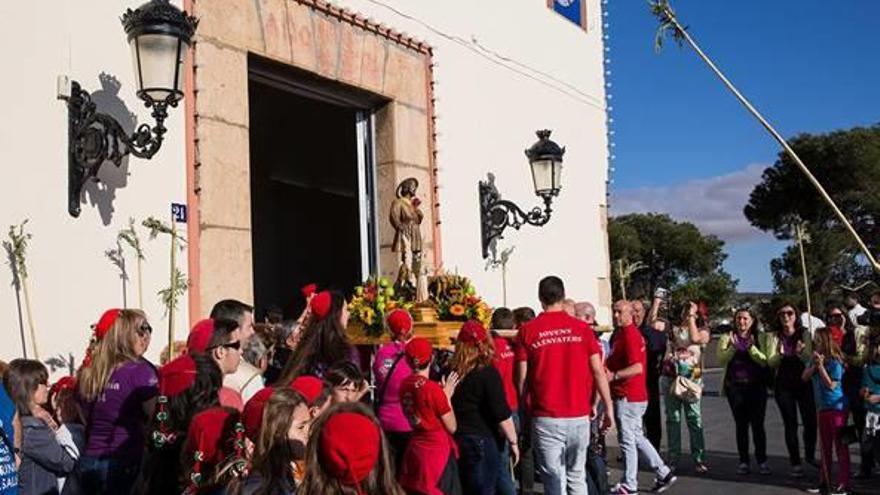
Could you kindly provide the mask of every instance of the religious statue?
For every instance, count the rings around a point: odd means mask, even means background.
[[[421,201],[415,196],[419,185],[417,179],[410,177],[402,181],[397,188],[395,198],[392,202],[390,209],[390,222],[395,230],[391,251],[400,253],[400,264],[396,285],[400,289],[411,292],[415,297],[419,292],[418,287],[422,271],[421,264],[422,238],[420,229],[424,214],[419,208]]]

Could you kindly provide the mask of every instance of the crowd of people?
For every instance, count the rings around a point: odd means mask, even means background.
[[[711,341],[706,306],[692,301],[671,312],[659,296],[649,306],[641,301],[617,301],[613,307],[614,330],[609,337],[598,333],[593,305],[567,300],[563,280],[551,275],[538,283],[539,314],[530,308],[495,308],[490,329],[475,321],[463,322],[450,352],[445,344],[415,336],[412,315],[400,308],[385,317],[391,341],[375,349],[356,348],[347,340],[348,308],[342,293],[303,288],[306,310],[293,322],[271,313],[265,322],[255,322],[253,307],[233,299],[216,303],[209,317],[193,325],[186,342],[164,349],[158,368],[145,358],[154,332],[144,312],[133,309],[109,309],[95,323],[85,356],[76,374],[49,384],[47,368],[39,361],[18,358],[0,368],[0,495],[98,494],[325,495],[433,495],[530,493],[537,477],[547,494],[637,493],[639,461],[654,473],[653,493],[662,493],[676,483],[683,421],[688,429],[694,474],[708,473],[701,408],[705,346]],[[880,342],[880,297],[878,293],[867,310],[851,298],[843,305],[829,303],[822,326],[803,325],[793,305],[780,306],[776,320],[763,329],[750,309],[736,310],[731,328],[722,328],[716,356],[724,369],[723,386],[735,423],[740,475],[750,473],[750,430],[758,472],[769,476],[764,425],[768,391],[772,392],[784,423],[792,476],[804,477],[804,463],[819,467],[817,493],[848,493],[850,489],[849,441],[861,441],[860,476],[870,477],[880,450]],[[608,479],[605,436],[616,430],[622,466],[621,480],[612,486]],[[661,409],[665,404],[667,452],[661,457]],[[832,484],[832,453],[837,453],[837,476]],[[820,446],[820,463],[814,461],[817,440]]]

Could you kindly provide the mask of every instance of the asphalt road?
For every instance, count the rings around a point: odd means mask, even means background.
[[[706,395],[703,400],[703,415],[707,455],[708,473],[701,475],[694,473],[688,454],[688,440],[686,428],[683,424],[682,440],[684,453],[678,467],[679,479],[675,486],[665,493],[672,494],[697,493],[701,495],[732,494],[741,491],[748,494],[767,495],[804,493],[804,489],[817,484],[818,474],[816,469],[806,466],[806,476],[798,480],[789,476],[789,467],[783,436],[783,425],[773,397],[768,400],[765,426],[767,433],[769,463],[774,474],[768,476],[757,474],[757,469],[752,460],[753,474],[742,476],[735,473],[738,462],[733,421],[726,399],[719,395],[721,374],[719,369],[706,372]],[[609,448],[608,459],[612,470],[610,481],[615,484],[620,478],[620,465],[615,461],[617,454],[616,439],[610,433],[607,440]],[[856,494],[880,494],[880,475],[875,475],[875,479],[855,484]],[[640,488],[644,491],[653,487],[653,473],[642,471],[639,477]],[[856,447],[851,448],[852,468],[857,469],[860,461]],[[665,446],[665,426],[664,422],[664,450]]]

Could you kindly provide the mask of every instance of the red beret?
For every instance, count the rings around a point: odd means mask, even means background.
[[[259,437],[265,406],[276,389],[267,386],[255,394],[244,406],[242,417],[242,421],[244,426],[246,435],[252,442],[256,443]]]
[[[306,285],[301,288],[301,292],[304,298],[308,299],[312,296],[317,292],[317,284],[313,283],[309,283],[311,284]]]
[[[94,327],[95,337],[99,340],[103,339],[112,327],[118,318],[122,310],[117,308],[111,309],[104,312]]]
[[[291,384],[291,388],[299,393],[303,396],[310,407],[314,405],[315,401],[322,393],[324,386],[323,382],[318,377],[307,375],[303,375],[296,378]]]
[[[427,339],[420,337],[416,337],[408,342],[405,347],[405,353],[408,358],[417,368],[421,368],[430,361],[433,353],[433,349],[431,344]]]
[[[370,419],[362,414],[354,412],[339,412],[331,417],[325,424],[320,434],[319,445],[319,454],[321,465],[333,478],[346,485],[360,487],[360,482],[364,480],[374,468],[379,459],[381,440],[381,434],[377,425]]]
[[[66,390],[74,390],[76,387],[76,378],[73,376],[64,376],[57,381],[51,386],[50,390],[50,394],[53,396],[57,395],[60,392]]]
[[[182,393],[188,389],[194,384],[196,377],[196,366],[194,360],[188,355],[183,355],[171,361],[159,369],[159,385],[160,393],[167,397],[174,397]]]
[[[330,291],[323,291],[314,295],[310,302],[310,306],[311,312],[315,315],[318,320],[324,320],[330,312],[332,304],[332,297]]]
[[[413,328],[413,319],[409,312],[403,309],[394,309],[387,317],[387,321],[388,327],[394,338],[400,338],[400,337],[408,334]]]
[[[191,421],[188,431],[186,445],[187,459],[194,459],[193,453],[200,452],[203,456],[202,463],[216,465],[224,461],[232,452],[234,447],[236,431],[239,421],[238,415],[235,411],[221,407],[213,407],[196,414]]]
[[[187,341],[187,352],[191,354],[203,354],[206,352],[214,333],[214,320],[209,318],[201,320],[194,325],[189,334]]]
[[[457,341],[463,343],[477,343],[486,341],[488,338],[488,334],[485,328],[478,322],[474,320],[469,320],[464,323],[457,336]]]

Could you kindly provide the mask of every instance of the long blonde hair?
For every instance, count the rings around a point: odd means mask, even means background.
[[[121,365],[139,358],[134,351],[135,340],[142,324],[146,321],[146,316],[143,311],[135,309],[126,309],[121,311],[108,332],[94,347],[90,364],[79,369],[77,373],[77,380],[80,394],[86,401],[95,401],[104,389],[112,373]]]
[[[450,368],[454,371],[462,378],[471,371],[478,367],[491,365],[493,361],[495,352],[493,343],[491,338],[487,338],[484,342],[457,342],[454,354],[450,361]]]
[[[833,339],[830,328],[823,327],[816,329],[813,339],[813,345],[814,351],[821,348],[825,357],[837,360],[843,362],[845,358],[838,344]]]

